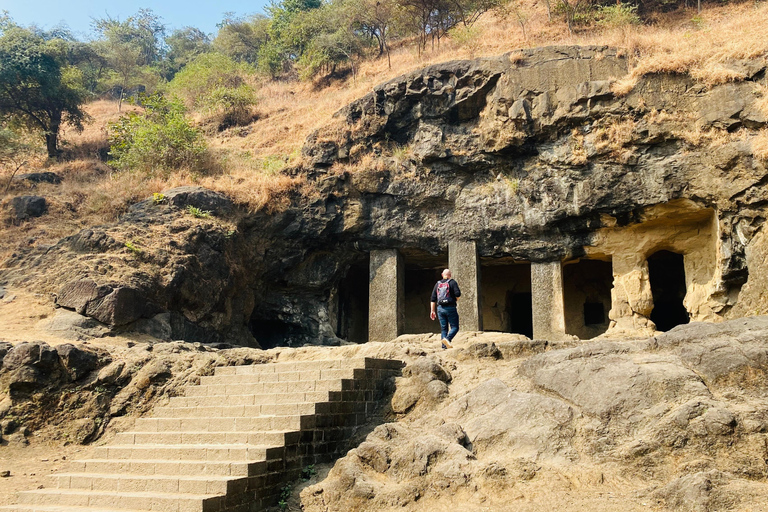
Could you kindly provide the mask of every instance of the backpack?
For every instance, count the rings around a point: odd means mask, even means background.
[[[437,303],[440,305],[446,305],[451,303],[455,300],[452,297],[450,289],[450,280],[443,283],[437,282]]]

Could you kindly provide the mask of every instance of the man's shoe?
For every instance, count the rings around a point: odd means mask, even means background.
[[[441,345],[443,349],[446,349],[453,348],[450,342],[446,339],[442,339],[441,341]]]

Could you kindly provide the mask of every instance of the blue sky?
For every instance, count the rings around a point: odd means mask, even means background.
[[[0,0],[0,11],[7,10],[15,21],[22,25],[35,24],[47,30],[63,21],[83,40],[91,34],[90,27],[91,19],[109,16],[123,20],[143,8],[148,8],[161,17],[169,32],[173,29],[188,26],[194,26],[208,33],[215,33],[217,24],[223,17],[223,13],[231,11],[239,15],[245,15],[263,12],[263,7],[268,4],[268,0],[227,0],[213,1],[167,0],[121,0],[117,2],[110,2],[90,0]]]

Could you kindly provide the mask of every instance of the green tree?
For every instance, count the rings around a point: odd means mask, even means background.
[[[186,28],[174,30],[172,34],[165,39],[165,43],[167,47],[167,52],[163,61],[163,74],[166,80],[171,80],[181,69],[198,56],[208,52],[212,50],[212,40],[209,35],[194,27],[184,27]]]
[[[46,41],[29,30],[14,26],[3,30],[0,36],[0,117],[13,126],[19,126],[42,133],[49,158],[55,158],[58,154],[58,136],[62,123],[68,123],[81,129],[87,115],[81,107],[87,97],[83,82],[83,74],[79,69],[67,63],[67,43],[59,39]]]
[[[400,13],[398,4],[396,0],[347,0],[346,7],[351,22],[356,29],[376,40],[378,47],[378,56],[386,54],[389,66],[391,69],[390,46],[390,39]]]
[[[255,72],[248,63],[239,63],[224,55],[215,52],[200,55],[179,72],[169,84],[169,91],[177,96],[190,108],[195,109],[207,115],[217,117],[221,127],[248,124],[253,118],[251,109],[255,102],[255,92],[249,81],[249,76]]]
[[[142,97],[142,103],[146,109],[142,112],[131,112],[122,116],[117,122],[110,125],[110,159],[108,163],[119,170],[139,172],[148,176],[167,175],[176,170],[183,168],[195,171],[204,171],[207,150],[204,139],[200,131],[194,128],[185,116],[183,105],[179,102],[169,101],[159,94]]]
[[[271,20],[265,16],[260,14],[245,18],[238,18],[228,13],[222,22],[218,24],[219,30],[213,42],[214,49],[235,60],[256,65],[261,48],[268,42]]]
[[[100,35],[100,40],[95,43],[100,55],[107,61],[111,73],[109,83],[117,90],[118,100],[118,110],[120,111],[127,89],[150,85],[158,80],[158,73],[150,67],[158,63],[164,55],[163,37],[165,33],[165,27],[158,16],[148,9],[142,9],[135,15],[128,18],[123,22],[109,17],[93,20],[93,29]]]

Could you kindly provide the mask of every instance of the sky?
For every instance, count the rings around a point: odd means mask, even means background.
[[[262,12],[269,0],[208,0],[121,0],[117,2],[110,2],[90,0],[0,0],[0,11],[7,10],[16,23],[25,26],[34,24],[44,29],[49,29],[63,22],[81,39],[86,39],[93,35],[90,26],[92,18],[103,18],[108,17],[123,20],[135,13],[142,8],[148,8],[161,17],[169,33],[174,29],[189,26],[195,27],[212,34],[216,32],[216,24],[221,21],[225,12],[233,12],[240,16]]]

